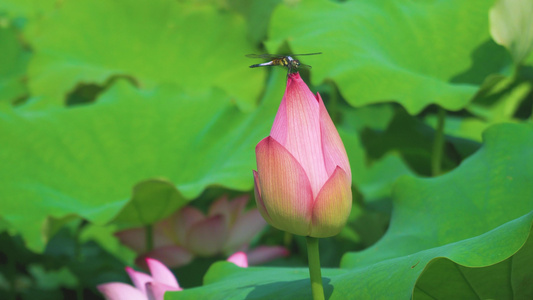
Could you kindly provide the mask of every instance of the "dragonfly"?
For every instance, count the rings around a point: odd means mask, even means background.
[[[302,56],[313,55],[323,54],[320,52],[316,52],[318,53],[297,54],[280,55],[270,54],[249,54],[245,56],[252,58],[257,58],[268,59],[271,61],[263,63],[251,65],[250,68],[260,67],[267,66],[283,66],[288,68],[288,74],[295,72],[300,67],[306,67],[311,68],[311,66],[303,64],[297,59],[292,57],[298,56]]]

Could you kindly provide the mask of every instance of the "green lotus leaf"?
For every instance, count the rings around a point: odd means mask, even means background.
[[[148,2],[114,1],[64,1],[50,17],[32,21],[26,33],[35,55],[29,67],[29,86],[32,94],[40,96],[39,107],[52,104],[63,105],[66,94],[75,89],[78,84],[94,83],[101,85],[114,76],[128,76],[143,88],[151,88],[159,84],[175,83],[185,89],[187,93],[199,95],[207,93],[214,87],[223,90],[244,109],[253,108],[260,93],[265,73],[248,69],[245,54],[255,52],[246,39],[245,21],[239,15],[220,11],[213,6],[157,0]],[[247,78],[243,83],[239,78]]]
[[[255,43],[258,44],[266,38],[269,21],[274,8],[283,0],[229,0],[226,2],[230,9],[242,14],[246,20],[249,38]]]
[[[268,85],[272,86],[258,109],[252,113],[242,113],[226,93],[217,89],[202,95],[189,95],[174,84],[149,90],[138,90],[125,80],[118,80],[92,104],[35,111],[24,107],[7,109],[0,112],[0,135],[10,143],[0,148],[0,159],[3,163],[0,173],[1,216],[24,236],[30,249],[41,250],[47,239],[40,233],[45,219],[50,216],[58,218],[73,214],[98,224],[104,224],[116,217],[122,209],[119,220],[141,225],[161,219],[189,200],[198,196],[206,187],[216,185],[235,190],[250,190],[253,185],[251,171],[255,166],[254,147],[268,132],[283,93],[285,73],[279,71]],[[157,179],[142,183],[132,191],[132,187],[148,179]],[[178,190],[167,185],[171,181]]]
[[[150,179],[141,182],[134,186],[131,199],[114,220],[121,223],[129,223],[147,225],[153,224],[157,221],[169,216],[189,201],[183,196],[173,183],[166,180],[158,179]],[[159,203],[159,206],[154,206],[154,203]]]
[[[493,265],[481,268],[461,266],[446,258],[437,258],[429,263],[417,282],[414,293],[413,299],[446,299],[450,298],[459,299],[467,299],[471,298],[486,299],[529,299],[533,297],[533,287],[531,284],[531,274],[530,267],[532,262],[533,248],[533,238],[530,237],[518,252],[503,261]],[[446,278],[446,284],[443,285],[442,278]]]
[[[416,114],[430,104],[437,104],[449,110],[460,110],[470,101],[488,75],[504,71],[510,64],[510,59],[504,48],[495,44],[491,39],[489,32],[488,13],[493,2],[484,0],[464,1],[407,1],[403,0],[357,1],[344,1],[313,0],[279,6],[273,15],[267,45],[271,52],[278,50],[285,41],[295,53],[323,52],[322,55],[301,57],[304,63],[312,65],[312,78],[316,83],[330,78],[338,85],[340,92],[351,105],[358,106],[376,102],[395,101],[403,105],[409,113]]]
[[[58,1],[54,0],[4,0],[0,2],[0,14],[5,14],[11,18],[32,18],[37,17],[45,13],[52,11],[56,6]]]
[[[30,54],[28,50],[24,49],[17,36],[17,32],[13,26],[11,25],[6,27],[0,26],[0,49],[2,49],[2,55],[0,55],[0,102],[12,102],[22,97],[27,93],[24,78],[27,68],[27,64],[30,57]]]
[[[415,299],[426,299],[430,296],[449,295],[440,293],[445,285],[445,290],[456,298],[462,295],[472,295],[472,287],[485,299],[491,298],[496,299],[512,288],[514,296],[531,294],[531,284],[522,290],[516,290],[533,275],[531,266],[533,207],[533,193],[528,184],[533,176],[533,125],[503,124],[490,128],[485,134],[483,147],[454,170],[440,177],[428,178],[402,177],[396,183],[394,191],[393,214],[389,229],[383,238],[374,245],[360,252],[348,253],[343,258],[340,269],[323,269],[323,283],[327,299],[411,299],[414,290]],[[167,299],[214,299],[226,296],[235,299],[273,299],[277,298],[306,299],[310,298],[310,286],[307,269],[300,268],[239,268],[228,263],[214,264],[205,277],[204,286],[178,292],[167,293]],[[464,271],[465,277],[456,276],[451,277],[452,269]],[[510,267],[513,278],[509,281]],[[497,266],[498,262],[508,267]]]

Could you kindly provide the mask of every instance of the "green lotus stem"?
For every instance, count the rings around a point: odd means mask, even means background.
[[[291,246],[293,235],[291,233],[287,232],[285,232],[283,240],[284,245],[286,248],[290,248]]]
[[[81,250],[82,247],[80,239],[81,239],[81,234],[83,233],[83,229],[85,228],[88,223],[86,220],[82,220],[78,225],[75,231],[74,236],[74,242],[75,240],[74,249],[74,256],[77,261],[80,262],[82,261],[82,257]]]
[[[152,251],[154,243],[153,240],[153,227],[151,224],[145,226],[145,237],[146,245],[145,243],[146,248],[146,252]]]
[[[307,243],[308,259],[309,270],[312,290],[313,300],[323,300],[325,299],[322,282],[320,263],[319,252],[319,239],[307,236],[306,239]]]
[[[83,232],[84,228],[88,225],[88,221],[84,220],[82,220],[78,226],[77,226],[74,237],[75,244],[74,249],[74,253],[75,261],[80,264],[81,264],[83,259],[82,252],[81,235]],[[84,298],[84,292],[83,294],[84,288],[80,279],[77,279],[77,285],[75,289],[76,291],[76,299],[79,300],[83,300]]]
[[[444,143],[444,127],[446,112],[442,107],[439,107],[437,117],[437,125],[434,142],[433,149],[433,153],[431,162],[431,166],[432,176],[436,176],[440,175],[441,171],[442,160]]]

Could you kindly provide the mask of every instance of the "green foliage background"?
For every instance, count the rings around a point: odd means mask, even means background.
[[[172,1],[6,0],[0,1],[0,230],[0,298],[98,298],[95,285],[115,280],[127,282],[122,267],[133,262],[133,255],[111,236],[116,229],[153,224],[191,201],[205,207],[220,194],[252,191],[251,170],[255,168],[254,145],[267,136],[285,87],[284,69],[251,69],[247,66],[260,62],[244,57],[250,53],[324,53],[301,59],[314,68],[300,72],[313,91],[320,91],[345,143],[353,171],[354,208],[346,229],[338,236],[321,242],[324,281],[327,299],[533,299],[533,242],[530,236],[533,213],[533,127],[531,120],[533,101],[533,4],[526,0],[371,1],[191,0]],[[238,268],[224,261],[212,264],[202,282],[193,280],[183,292],[167,293],[166,299],[310,299],[310,288],[301,238],[288,244],[294,255],[269,267]],[[280,232],[270,229],[255,242],[277,244],[284,240]],[[186,284],[188,271],[175,270],[179,281]]]

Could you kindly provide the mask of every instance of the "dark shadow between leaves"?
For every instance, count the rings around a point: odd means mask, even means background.
[[[379,160],[390,151],[394,151],[398,152],[413,171],[422,176],[431,176],[430,162],[433,148],[435,130],[417,118],[408,114],[403,108],[399,107],[389,125],[385,131],[378,131],[369,129],[365,129],[362,133],[361,137],[362,143],[369,154],[370,160]],[[444,146],[445,154],[442,161],[443,172],[447,172],[455,168],[460,162],[460,157],[447,140]]]
[[[481,85],[487,76],[491,74],[501,73],[511,62],[511,58],[505,48],[496,44],[493,40],[488,40],[479,46],[472,52],[471,59],[472,62],[470,68],[454,76],[450,80],[451,83]]]
[[[126,75],[114,75],[116,76],[109,77],[103,85],[99,85],[94,83],[80,83],[70,92],[66,95],[65,106],[70,107],[86,104],[94,103],[100,94],[107,90],[116,80],[121,79],[125,79],[130,82],[133,86],[140,87],[136,79],[130,76]]]

